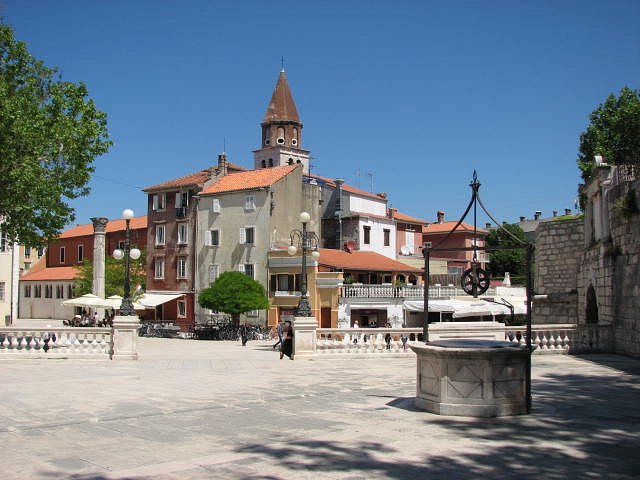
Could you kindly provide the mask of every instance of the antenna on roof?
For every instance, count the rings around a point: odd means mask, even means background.
[[[370,192],[373,193],[373,174],[372,172],[368,172],[367,174],[370,178]]]
[[[223,137],[223,153],[226,153],[226,137]]]

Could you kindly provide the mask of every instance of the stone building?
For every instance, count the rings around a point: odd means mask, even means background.
[[[535,292],[546,297],[534,300],[533,323],[575,323],[579,325],[595,325],[609,329],[610,349],[614,352],[636,356],[640,355],[640,239],[640,173],[637,166],[625,165],[612,167],[601,162],[596,168],[590,181],[580,189],[586,202],[584,216],[554,219],[541,222],[536,231],[536,261]]]

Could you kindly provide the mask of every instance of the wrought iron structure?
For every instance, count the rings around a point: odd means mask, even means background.
[[[113,257],[117,260],[124,258],[125,264],[124,294],[121,302],[120,311],[120,315],[125,316],[130,316],[135,315],[135,312],[131,298],[130,277],[130,259],[137,260],[141,254],[140,250],[136,248],[131,248],[131,243],[130,222],[134,215],[134,212],[130,209],[125,209],[122,215],[125,220],[126,225],[125,230],[125,240],[123,250],[119,249],[114,250]]]
[[[461,277],[461,285],[465,292],[474,297],[482,294],[488,289],[490,282],[489,274],[479,266],[477,259],[477,252],[481,250],[486,252],[500,250],[524,249],[526,254],[526,328],[526,347],[528,352],[527,379],[526,377],[527,414],[531,408],[531,354],[532,350],[531,337],[532,332],[531,325],[532,321],[531,306],[533,295],[532,266],[533,252],[534,248],[532,244],[518,238],[502,226],[491,214],[483,204],[479,194],[480,183],[474,169],[472,182],[468,185],[472,188],[472,195],[468,205],[457,224],[435,245],[430,242],[425,242],[423,246],[423,254],[425,263],[424,274],[423,339],[425,343],[429,342],[428,330],[429,326],[428,316],[429,296],[429,261],[431,252],[473,251],[472,267],[464,272]],[[496,247],[478,246],[477,237],[477,208],[478,204],[492,221],[496,224],[498,229],[502,231],[515,242],[515,246]],[[454,248],[440,247],[461,224],[470,211],[473,206],[473,245],[469,247],[462,247]]]
[[[288,248],[289,255],[295,255],[300,248],[302,252],[301,262],[302,264],[300,292],[301,290],[301,298],[295,310],[295,316],[304,317],[312,316],[308,298],[307,277],[307,252],[311,249],[311,254],[314,259],[318,259],[320,255],[318,250],[319,238],[314,232],[307,232],[307,224],[310,220],[310,215],[306,212],[300,213],[300,220],[302,224],[302,230],[295,229],[290,232],[290,245]]]

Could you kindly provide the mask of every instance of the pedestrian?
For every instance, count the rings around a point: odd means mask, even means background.
[[[406,333],[402,333],[401,338],[402,343],[403,347],[403,350],[406,351],[407,349],[407,344],[408,338]]]
[[[280,358],[281,360],[285,354],[293,361],[293,330],[292,325],[290,321],[285,321],[283,328],[283,335],[282,346],[280,352]]]
[[[359,329],[359,324],[357,320],[355,320],[352,328],[357,329]],[[354,333],[353,343],[356,344],[357,344],[358,340],[358,334]]]
[[[92,325],[90,326],[97,326],[98,324],[98,313],[99,312],[95,311],[93,316]]]
[[[242,346],[246,346],[248,339],[248,331],[246,323],[243,326],[242,324],[240,331]]]
[[[386,349],[389,350],[391,349],[391,335],[392,334],[388,333],[385,335]]]
[[[274,351],[279,344],[282,348],[283,335],[284,329],[282,320],[279,320],[276,331],[277,331],[278,341],[273,346]]]

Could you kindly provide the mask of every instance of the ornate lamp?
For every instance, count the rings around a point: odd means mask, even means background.
[[[130,239],[130,222],[134,215],[133,209],[125,209],[122,214],[122,218],[125,219],[126,224],[124,249],[115,249],[112,255],[116,260],[120,260],[124,258],[125,264],[125,274],[124,293],[120,308],[120,314],[124,316],[131,316],[135,314],[130,294],[130,259],[136,260],[140,258],[141,254],[140,250],[136,248],[131,248]]]
[[[311,310],[308,299],[307,278],[306,259],[307,251],[311,250],[312,257],[317,260],[320,256],[318,249],[319,239],[317,235],[313,232],[307,232],[307,224],[310,220],[310,215],[306,212],[302,212],[299,217],[302,224],[302,230],[293,230],[290,234],[290,245],[288,248],[288,254],[294,256],[300,247],[302,250],[302,256],[301,260],[302,264],[301,289],[301,298],[295,311],[295,315],[301,317],[311,317]]]

